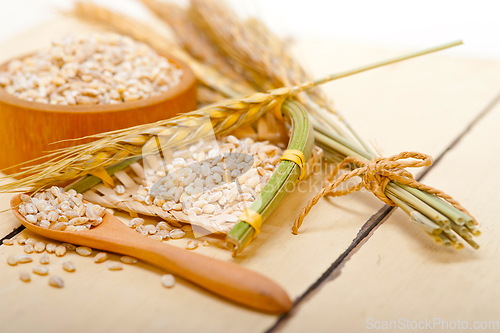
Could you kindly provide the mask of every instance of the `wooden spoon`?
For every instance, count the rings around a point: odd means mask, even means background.
[[[123,254],[135,257],[160,267],[220,296],[238,303],[261,311],[273,313],[285,313],[291,309],[292,303],[286,293],[279,285],[267,278],[257,273],[232,263],[218,260],[150,239],[132,230],[111,214],[106,213],[100,225],[84,231],[60,231],[41,228],[28,222],[17,210],[17,206],[22,203],[20,195],[16,195],[10,200],[11,208],[14,214],[26,228],[42,236],[66,242]]]

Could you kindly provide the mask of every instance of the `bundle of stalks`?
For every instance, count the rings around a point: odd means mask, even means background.
[[[108,171],[126,166],[123,160],[132,156],[138,156],[146,151],[156,152],[153,138],[159,138],[163,147],[195,139],[187,133],[195,133],[198,139],[208,128],[202,127],[196,130],[172,131],[172,126],[189,126],[191,119],[204,116],[210,116],[215,134],[222,135],[254,121],[270,110],[280,110],[293,123],[294,115],[300,115],[304,121],[314,127],[313,135],[308,134],[301,139],[302,150],[307,158],[308,149],[304,144],[312,135],[333,161],[339,162],[347,156],[346,161],[338,165],[328,180],[328,184],[304,210],[294,226],[293,231],[297,232],[303,218],[316,202],[324,195],[343,195],[362,188],[358,185],[346,191],[333,191],[347,176],[332,180],[339,168],[352,168],[349,177],[358,176],[364,177],[363,184],[386,203],[399,206],[437,242],[461,248],[457,235],[476,248],[472,235],[478,235],[474,219],[456,202],[442,192],[413,181],[412,175],[403,168],[409,165],[390,159],[378,158],[334,109],[317,86],[326,82],[378,67],[450,47],[461,43],[452,43],[412,54],[333,75],[314,81],[308,80],[307,74],[286,50],[284,43],[270,33],[263,24],[255,20],[243,22],[222,3],[209,0],[192,0],[183,18],[190,21],[185,24],[198,32],[190,37],[201,35],[198,39],[211,41],[211,49],[216,48],[218,57],[234,67],[254,88],[268,91],[217,103],[172,119],[93,136],[94,142],[52,152],[49,161],[26,169],[15,176],[28,176],[16,182],[0,186],[0,192],[9,192],[28,187],[38,189],[66,182],[96,172],[107,167]],[[213,79],[212,73],[219,71],[218,62],[212,62],[211,66],[203,64],[190,55],[186,40],[182,44],[186,49],[179,49],[190,62],[202,70],[194,70],[197,77],[208,89],[221,96],[233,96],[239,94],[232,88],[242,86],[227,77],[223,80]],[[282,175],[278,183],[263,191],[260,202],[250,208],[265,218],[286,193],[280,185],[296,179],[301,169],[291,161],[283,161],[283,167],[275,172]],[[94,5],[87,5],[87,18],[91,17],[122,33],[128,34],[138,40],[147,41],[149,37],[128,25],[120,23],[128,20],[120,15],[112,13]],[[226,237],[236,255],[255,237],[256,229],[245,221],[240,221]],[[304,113],[300,104],[288,102],[287,99],[296,99],[305,106],[309,117]],[[154,9],[162,4],[153,0],[148,0],[149,7]],[[75,14],[82,16],[82,11],[80,2],[75,9]],[[370,184],[368,175],[375,179],[375,184]],[[421,157],[418,153],[404,157]],[[418,166],[429,165],[427,159]],[[265,38],[265,43],[258,42]]]
[[[183,24],[197,27],[198,39],[209,40],[216,46],[227,62],[233,64],[257,90],[296,85],[309,79],[306,72],[287,50],[286,44],[270,32],[262,22],[254,18],[243,21],[222,1],[206,0],[191,0],[188,8],[184,9],[183,18],[190,21]],[[410,216],[410,220],[417,224],[438,243],[458,249],[464,247],[458,240],[457,235],[474,248],[480,247],[471,237],[480,233],[476,228],[476,222],[466,210],[450,197],[442,192],[426,186],[402,184],[403,180],[386,179],[383,185],[383,193],[377,196],[386,203],[400,207]],[[316,142],[331,160],[338,163],[348,156],[355,156],[367,162],[373,160],[376,156],[374,152],[336,111],[331,103],[319,89],[315,88],[293,96],[305,105],[313,125]],[[240,251],[252,236],[252,229],[242,221],[228,236],[228,240],[233,244],[235,253]],[[325,195],[334,195],[332,186],[326,187],[304,210],[294,224],[293,232],[297,233],[304,217],[318,199]],[[170,5],[158,0],[141,0],[162,17],[161,8],[166,8]],[[413,179],[412,175],[402,171],[407,179]],[[459,44],[453,43],[431,51]],[[360,163],[356,165],[351,163],[351,167],[359,167]],[[334,178],[330,176],[328,181],[332,182]],[[183,38],[178,33],[177,38]],[[414,54],[407,57],[415,56],[420,54]]]
[[[0,192],[9,192],[29,188],[38,190],[63,183],[92,174],[98,174],[103,168],[108,167],[108,175],[126,167],[136,159],[130,157],[140,158],[148,154],[158,154],[158,147],[171,147],[177,144],[186,144],[203,138],[213,130],[214,134],[222,135],[253,122],[268,111],[277,112],[278,118],[284,116],[292,122],[292,135],[289,148],[299,150],[308,158],[312,150],[312,134],[309,128],[310,124],[307,116],[300,104],[287,101],[292,97],[320,84],[407,58],[407,56],[329,76],[313,82],[307,82],[291,88],[279,88],[263,93],[256,93],[247,97],[225,101],[167,120],[126,129],[94,135],[87,138],[98,139],[92,142],[58,150],[48,155],[52,159],[41,164],[29,167],[12,177],[26,177],[17,181],[0,186]],[[287,192],[288,186],[296,181],[301,173],[301,166],[291,161],[282,161],[271,180],[262,191],[260,200],[256,200],[249,209],[256,212],[264,219],[271,213]],[[229,232],[227,239],[234,249],[235,254],[245,247],[254,236],[256,229],[247,222],[241,221]],[[347,141],[340,138],[336,141],[314,134],[315,139],[320,142],[327,142],[325,147],[329,148],[339,146],[337,154],[356,155]],[[200,127],[196,118],[209,116],[212,122]],[[340,146],[339,142],[345,142],[344,148]],[[427,53],[435,49],[420,52]]]

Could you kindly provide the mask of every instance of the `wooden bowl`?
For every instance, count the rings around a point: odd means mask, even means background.
[[[83,143],[89,141],[72,141],[55,144],[50,144],[61,140],[78,138],[103,132],[120,129],[169,118],[181,113],[197,109],[196,82],[194,74],[186,64],[170,56],[166,56],[172,63],[183,70],[183,75],[179,84],[165,93],[145,99],[132,102],[124,102],[119,104],[80,106],[54,105],[24,100],[7,93],[4,89],[0,87],[0,170],[8,174],[20,171],[20,163],[42,156],[47,151]],[[5,71],[8,61],[0,66],[0,71]]]

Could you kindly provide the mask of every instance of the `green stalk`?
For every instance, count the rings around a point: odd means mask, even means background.
[[[404,184],[397,183],[397,187],[398,186],[402,188],[411,193],[435,209],[438,210],[454,222],[459,225],[464,225],[465,221],[470,221],[475,222],[469,216],[458,210],[444,201],[440,199],[434,195],[416,189]]]
[[[338,73],[313,81],[314,86],[320,85],[327,82],[350,76],[373,69],[381,67],[413,58],[432,53],[449,48],[463,44],[464,43],[460,40],[448,43],[422,50],[397,57],[391,59],[378,62],[346,71]]]
[[[291,161],[283,160],[279,165],[257,199],[251,204],[250,209],[260,214],[264,222],[286,195],[294,186],[300,175],[301,171],[298,165]],[[283,104],[282,108],[283,116],[291,122],[292,126],[288,149],[293,149],[302,151],[307,161],[311,154],[314,144],[314,140],[311,123],[303,106],[296,101],[286,100]],[[251,240],[255,232],[254,228],[245,222],[239,221],[235,226],[228,234],[226,238],[228,245],[234,256],[241,252]]]
[[[453,242],[445,235],[447,234],[438,234],[440,235],[436,235],[441,238],[442,242],[442,243],[445,247],[449,247],[453,246]]]
[[[315,131],[320,133],[338,142],[355,152],[357,152],[364,157],[370,160],[374,155],[370,153],[365,151],[358,145],[353,142],[346,139],[334,133],[327,128],[321,123],[313,117],[310,117],[311,122]]]
[[[450,225],[450,221],[442,214],[431,207],[425,204],[424,202],[413,196],[409,193],[403,190],[397,186],[393,183],[388,183],[387,188],[392,192],[398,196],[411,206],[422,213],[430,219],[436,223],[444,227]]]
[[[314,131],[314,137],[316,141],[329,147],[345,156],[356,156],[365,159],[364,156],[357,152],[345,146],[339,142],[317,131]]]
[[[345,158],[345,157],[334,150],[330,149],[330,147],[324,145],[318,142],[315,142],[317,146],[323,149],[323,157],[328,160],[332,163],[338,163],[342,162]]]
[[[480,231],[476,227],[474,220],[448,203],[434,195],[391,180],[386,187],[386,195],[399,207],[403,209],[406,213],[410,215],[413,221],[421,226],[427,222],[435,223],[442,229],[444,234],[440,236],[438,242],[447,245],[453,244],[454,247],[458,249],[464,246],[458,242],[457,237],[452,233],[455,232],[475,249],[479,246],[472,239],[472,235],[476,236],[480,235]],[[313,117],[310,119],[314,126],[314,135],[317,143],[334,162],[338,162],[341,157],[352,156],[357,156],[367,161],[374,157],[374,155],[362,148],[356,143],[333,131],[326,125]],[[428,233],[433,234],[430,229],[425,231]],[[428,229],[429,224],[424,229]],[[419,215],[414,213],[424,214]]]
[[[437,235],[443,232],[443,230],[440,225],[437,224],[418,211],[414,209],[396,196],[389,190],[388,190],[386,194],[390,199],[400,207],[403,211],[409,215],[411,221],[415,223],[425,231],[432,234]]]

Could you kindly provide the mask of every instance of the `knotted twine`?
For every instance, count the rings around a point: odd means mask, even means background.
[[[411,173],[404,169],[410,167],[424,167],[431,166],[433,162],[432,157],[429,155],[417,152],[407,151],[387,158],[379,157],[375,157],[370,161],[364,160],[356,156],[350,156],[345,158],[341,163],[337,164],[330,174],[326,178],[322,190],[311,199],[295,221],[291,231],[295,234],[297,234],[304,218],[322,197],[327,196],[335,197],[342,196],[358,191],[364,188],[372,193],[383,202],[391,206],[397,206],[385,193],[385,188],[390,181],[395,181],[435,195],[443,199],[457,209],[471,217],[475,221],[471,214],[455,200],[450,196],[442,191],[416,181]],[[341,184],[356,176],[361,177],[361,182],[344,190],[334,190]],[[334,179],[341,170],[348,167],[350,165],[356,165],[355,169]]]

